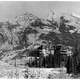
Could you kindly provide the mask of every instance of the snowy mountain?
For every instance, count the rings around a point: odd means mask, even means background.
[[[79,16],[73,15],[66,15],[58,16],[52,11],[51,10],[50,14],[49,14],[47,19],[42,19],[32,14],[27,12],[24,14],[20,16],[17,16],[15,19],[14,17],[15,23],[9,22],[10,21],[5,22],[1,22],[0,25],[0,46],[1,44],[0,48],[1,54],[5,52],[6,52],[5,56],[7,54],[11,54],[13,53],[8,53],[5,51],[12,50],[20,50],[25,48],[28,49],[34,48],[36,44],[40,45],[44,43],[42,42],[47,42],[49,45],[49,42],[50,40],[53,45],[58,44],[62,44],[66,46],[70,46],[75,47],[77,45],[78,49],[79,47],[80,39],[79,35],[80,37],[80,23]],[[17,53],[15,56],[18,55]]]

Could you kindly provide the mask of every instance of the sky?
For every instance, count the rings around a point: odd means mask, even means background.
[[[20,1],[22,2],[18,1],[5,1],[7,2],[3,1],[5,2],[1,1],[0,2],[0,21],[3,21],[9,19],[9,20],[12,19],[17,16],[21,15],[26,12],[28,12],[32,13],[37,16],[44,18],[47,17],[49,10],[52,9],[56,11],[56,13],[60,14],[65,13],[70,13],[74,12],[78,14],[80,14],[80,2],[69,2],[71,1],[67,2],[69,1],[65,2],[60,2],[62,1],[58,2],[60,1],[54,2],[56,1],[49,1],[51,2],[47,1],[43,2],[42,0],[42,2],[40,1],[36,2],[38,1],[32,1],[34,2],[29,1],[31,2],[27,1]]]

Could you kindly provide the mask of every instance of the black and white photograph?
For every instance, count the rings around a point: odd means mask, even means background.
[[[4,78],[7,79],[52,79],[80,79],[80,1],[0,1],[0,79]]]

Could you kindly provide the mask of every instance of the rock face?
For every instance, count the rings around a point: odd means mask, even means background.
[[[54,44],[63,44],[67,46],[67,45],[70,46],[75,47],[76,44],[78,44],[78,48],[80,48],[80,44],[79,46],[80,40],[79,42],[80,38],[80,22],[79,17],[76,17],[72,15],[68,15],[58,16],[52,11],[51,11],[47,19],[42,19],[32,14],[27,12],[21,16],[15,18],[15,23],[9,22],[10,21],[5,22],[1,22],[0,25],[0,50],[4,55],[4,51],[13,50],[17,50],[21,49],[20,50],[25,48],[29,49],[33,47],[30,46],[33,46],[37,44],[42,44],[43,42],[44,41],[48,43],[48,45],[50,40],[54,46]]]

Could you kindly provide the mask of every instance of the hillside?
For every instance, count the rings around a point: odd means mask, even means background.
[[[36,49],[34,48],[36,47],[34,46],[43,44],[47,43],[47,44],[50,48],[49,42],[51,42],[52,46],[54,45],[61,44],[63,45],[72,47],[73,49],[76,48],[77,48],[79,52],[80,48],[80,18],[77,16],[72,14],[70,15],[66,15],[58,16],[54,13],[53,15],[51,11],[50,14],[47,19],[43,19],[36,16],[30,13],[26,12],[26,13],[20,16],[17,16],[15,19],[14,17],[15,23],[9,21],[5,22],[0,22],[0,58],[1,62],[7,63],[7,64],[11,66],[15,66],[15,64],[17,64],[15,63],[18,62],[20,63],[16,65],[16,66],[23,67],[25,67],[26,62],[28,62],[28,58],[26,58],[28,55],[30,50]],[[17,62],[15,62],[15,59],[16,61]]]

